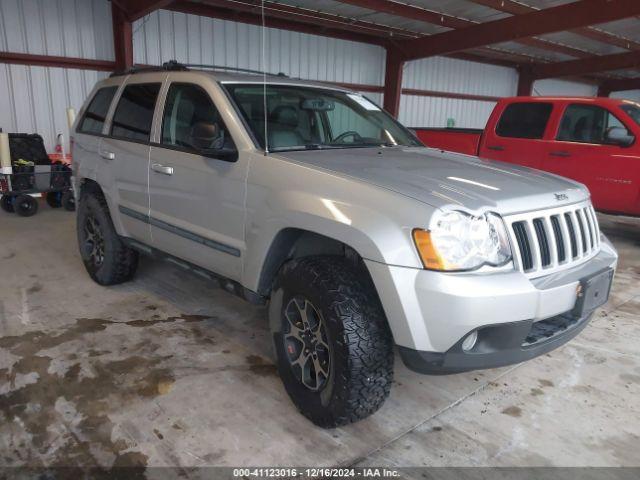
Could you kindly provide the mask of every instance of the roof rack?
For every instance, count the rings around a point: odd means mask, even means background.
[[[188,68],[204,69],[211,70],[220,70],[236,72],[245,73],[264,75],[283,77],[289,77],[282,72],[276,73],[266,72],[259,70],[218,65],[194,64],[180,64]]]
[[[218,65],[196,64],[186,64],[178,62],[174,59],[169,61],[165,62],[160,66],[134,65],[134,66],[124,71],[113,72],[110,77],[120,76],[132,74],[153,72],[166,71],[186,71],[192,68],[198,69],[217,70],[229,71],[254,74],[284,77],[288,77],[287,75],[281,72],[277,74],[250,69]]]
[[[117,71],[112,73],[110,77],[122,76],[131,74],[144,73],[166,71],[185,71],[189,69],[185,65],[181,64],[174,60],[167,61],[169,62],[164,62],[161,66],[139,65],[135,65],[128,69],[123,71]]]

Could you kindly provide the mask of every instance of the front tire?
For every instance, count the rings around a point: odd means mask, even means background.
[[[113,285],[125,282],[132,278],[137,268],[138,260],[138,255],[136,251],[128,247],[118,235],[113,225],[105,199],[98,193],[88,193],[83,195],[79,205],[77,220],[77,234],[81,256],[86,269],[92,279],[101,285]]]
[[[283,266],[273,287],[269,311],[270,321],[279,372],[286,390],[299,411],[317,425],[324,428],[331,428],[361,420],[376,412],[388,397],[393,378],[393,341],[385,316],[373,285],[366,273],[357,269],[341,257],[318,256],[292,260]]]

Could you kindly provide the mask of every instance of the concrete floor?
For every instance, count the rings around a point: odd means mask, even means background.
[[[375,416],[354,425],[334,430],[320,430],[298,414],[285,393],[271,361],[265,309],[252,306],[197,278],[165,264],[143,261],[135,282],[111,288],[98,287],[86,275],[77,252],[73,214],[44,207],[35,217],[25,219],[0,212],[0,459],[1,465],[98,465],[199,466],[203,465],[518,466],[639,466],[640,404],[640,222],[602,218],[603,227],[620,250],[621,262],[610,301],[578,338],[553,353],[514,367],[442,377],[425,377],[410,372],[396,359],[396,381],[389,400]]]

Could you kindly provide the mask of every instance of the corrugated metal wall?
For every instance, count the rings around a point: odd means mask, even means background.
[[[403,73],[403,88],[417,89],[500,97],[515,95],[518,76],[514,69],[442,57],[434,57],[407,63]],[[446,127],[448,118],[453,118],[456,127],[475,128],[483,128],[495,104],[495,102],[402,95],[399,120],[406,125],[416,127]]]
[[[135,63],[159,64],[172,59],[189,63],[212,64],[261,70],[262,66],[261,57],[262,34],[259,26],[238,23],[161,10],[154,13],[134,23],[134,41]],[[316,80],[377,85],[382,85],[384,80],[384,49],[377,46],[269,28],[266,31],[266,69],[274,73],[282,72],[290,76]]]
[[[538,96],[597,96],[597,86],[584,83],[557,79],[544,79],[535,81],[533,87],[533,95]]]
[[[8,92],[0,94],[0,126],[4,131],[32,133],[36,132],[43,136],[47,150],[52,151],[59,133],[68,136],[66,109],[70,106],[78,110],[98,79],[104,78],[106,74],[102,72],[55,68],[0,64],[0,92]]]
[[[106,0],[0,0],[0,50],[109,60],[113,59],[113,46],[110,3]],[[261,27],[161,10],[134,23],[134,60],[139,63],[156,64],[172,59],[192,63],[214,64],[257,69],[261,68]],[[66,133],[65,107],[72,106],[78,108],[94,83],[105,75],[97,72],[36,67],[10,66],[2,64],[0,68],[0,88],[10,94],[0,98],[0,127],[10,131],[36,131],[45,137],[48,148],[52,148],[58,132]],[[385,50],[380,47],[354,42],[274,29],[266,29],[267,70],[308,79],[382,86],[384,79]],[[407,63],[405,68],[403,87],[410,88],[494,96],[514,95],[518,76],[513,69],[439,57]],[[494,102],[411,96],[402,95],[400,120],[408,126],[445,126],[448,118],[453,118],[457,127],[483,127]],[[382,104],[382,94],[364,93],[374,102]]]
[[[113,40],[111,28],[111,4],[105,0],[0,0],[0,50],[23,53],[113,60]],[[67,134],[66,108],[70,106],[78,109],[97,80],[104,77],[104,73],[93,71],[0,64],[0,128],[13,132],[36,132],[42,135],[48,149],[52,151],[58,133]]]
[[[105,0],[0,0],[0,50],[14,52],[108,60],[112,60],[114,56],[111,20],[111,4]]]
[[[262,70],[262,27],[168,11],[159,10],[134,23],[134,59],[135,63],[159,64],[172,59],[188,63],[226,66]],[[371,45],[295,32],[267,28],[265,34],[266,70],[275,73],[281,72],[291,77],[323,81],[376,85],[382,85],[384,81],[385,52],[383,48]],[[382,104],[382,94],[364,93],[367,97],[378,104]],[[347,126],[353,119],[345,117],[342,121]]]

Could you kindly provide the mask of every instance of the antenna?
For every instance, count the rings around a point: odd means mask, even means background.
[[[266,73],[266,33],[265,10],[264,0],[261,0],[261,9],[262,31],[262,59],[263,91],[264,128],[265,156],[269,154],[268,131],[268,120],[267,99],[266,90],[267,86],[266,81],[267,74]]]

